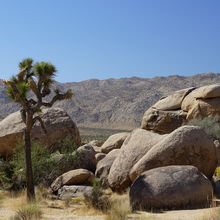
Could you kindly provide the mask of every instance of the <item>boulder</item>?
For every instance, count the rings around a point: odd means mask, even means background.
[[[40,115],[44,122],[48,134],[46,135],[42,130],[39,124],[40,123],[36,123],[32,130],[31,137],[33,141],[38,141],[50,147],[56,144],[62,140],[67,136],[73,139],[76,144],[79,145],[81,140],[78,129],[75,124],[67,113],[63,110],[59,108],[49,108],[47,109],[43,109]],[[13,113],[8,116],[0,122],[0,155],[10,155],[12,152],[14,147],[21,141],[23,136],[23,131],[26,125],[22,121],[19,110],[18,112]]]
[[[104,142],[105,141],[99,140],[93,140],[91,141],[87,144],[94,146],[101,147]]]
[[[210,207],[210,203],[212,198],[213,191],[211,182],[196,168],[192,166],[167,166],[165,167],[156,168],[145,172],[140,175],[131,186],[129,195],[130,197],[130,203],[133,210],[142,210],[165,209],[172,209]]]
[[[55,193],[64,185],[92,185],[92,181],[94,178],[94,174],[91,172],[85,169],[75,169],[77,170],[72,170],[65,173],[60,176],[51,184],[50,189],[51,189],[53,193]]]
[[[214,194],[219,200],[220,196],[220,180],[214,180],[213,182],[213,186]]]
[[[96,177],[100,178],[101,184],[103,187],[107,187],[108,186],[108,182],[107,178],[111,167],[114,161],[118,155],[120,151],[120,149],[115,149],[110,152],[101,160],[97,163],[97,166],[95,174]]]
[[[220,84],[212,84],[214,85],[210,85],[199,87],[201,88],[196,89],[193,95],[195,96],[193,97],[197,99],[199,98],[203,98],[203,99],[220,97]]]
[[[159,142],[152,148],[135,164],[131,170],[130,175],[130,179],[133,181],[143,172],[154,168],[171,165],[191,165],[196,167],[205,175],[210,179],[211,179],[217,166],[217,155],[215,146],[211,137],[208,136],[200,127],[192,126],[182,126],[174,131]]]
[[[218,140],[214,140],[214,144],[216,148],[217,155],[218,161],[218,167],[220,164],[220,141]]]
[[[112,135],[107,139],[101,147],[101,150],[102,152],[107,154],[108,153],[112,150],[115,149],[119,149],[122,145],[125,139],[128,137],[129,133],[127,132],[122,132],[124,133],[120,133]]]
[[[79,158],[78,162],[78,166],[81,168],[87,169],[93,172],[95,172],[96,166],[96,161],[95,154],[96,156],[96,151],[95,151],[93,146],[87,144],[78,148],[73,154],[73,155],[77,154]]]
[[[145,112],[142,120],[141,127],[142,129],[151,130],[161,134],[166,134],[171,132],[185,123],[187,114],[183,111],[182,110],[170,111],[157,110],[157,109],[151,107]]]
[[[48,181],[50,185],[57,177],[58,177],[64,173],[73,170],[83,168],[81,169],[86,169],[94,173],[96,169],[96,159],[95,157],[96,153],[91,145],[84,145],[80,147],[70,155],[66,156],[63,154],[58,154],[52,155],[53,159],[56,161],[57,165],[48,177]]]
[[[162,97],[157,103],[152,106],[154,108],[158,110],[176,110],[181,108],[181,104],[186,95],[187,95],[196,88],[192,87],[190,88],[184,89],[177,91],[170,95],[166,97]]]
[[[101,160],[107,155],[103,153],[97,153],[95,156],[97,164],[100,160]]]
[[[136,164],[151,148],[163,138],[167,135],[162,135],[141,129],[136,129],[132,131],[132,132],[126,139],[123,144],[117,157],[113,163],[110,170],[108,177],[108,182],[113,191],[121,192],[125,190],[126,188],[130,186],[131,182],[131,181],[129,177],[129,173],[134,164]]]
[[[66,200],[70,199],[74,197],[81,197],[83,198],[85,194],[91,194],[92,192],[92,188],[91,186],[77,185],[73,185],[69,186],[64,186],[58,190],[58,198],[62,200]]]
[[[189,110],[186,118],[189,122],[189,120],[207,117],[213,117],[217,115],[220,115],[220,98],[212,98],[208,99],[200,99],[194,100],[193,104],[192,102]]]
[[[87,144],[89,145],[93,148],[96,154],[101,153],[101,148],[94,145]]]

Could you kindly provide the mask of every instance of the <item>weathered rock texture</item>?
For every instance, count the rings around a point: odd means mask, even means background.
[[[126,139],[123,144],[117,157],[113,163],[110,170],[108,177],[108,182],[113,191],[117,191],[119,192],[123,191],[128,187],[130,186],[131,182],[130,178],[129,177],[129,173],[134,164],[136,164],[151,148],[163,138],[164,138],[164,135],[160,135],[152,132],[141,129],[135,129]]]
[[[65,111],[59,108],[50,108],[48,109],[43,109],[40,115],[44,122],[47,130],[47,135],[43,132],[39,124],[35,125],[32,130],[31,137],[33,141],[38,141],[43,143],[50,147],[56,144],[62,140],[67,136],[73,139],[78,146],[80,143],[80,137],[78,129],[76,125]],[[17,143],[21,141],[23,136],[23,132],[25,125],[22,121],[19,110],[18,112],[13,113],[0,122],[0,155],[6,155],[11,154],[13,149]]]
[[[212,85],[209,85],[198,88],[190,88],[183,90],[177,91],[170,95],[160,100],[145,112],[141,124],[141,128],[148,130],[153,130],[159,133],[169,133],[189,121],[193,119],[197,119],[207,117],[213,117],[220,114],[220,84],[216,84]]]
[[[125,140],[128,137],[129,133],[127,132],[123,132],[125,133],[120,133],[112,135],[107,139],[101,147],[101,150],[102,152],[107,154],[108,153],[112,150],[115,149],[119,149],[122,145]]]
[[[218,160],[216,148],[211,137],[208,136],[201,128],[194,126],[182,126],[171,133],[159,142],[152,148],[135,164],[131,170],[130,174],[130,178],[132,181],[143,172],[154,168],[171,165],[192,165],[196,167],[205,175],[210,179],[211,179],[217,166]]]
[[[130,202],[133,210],[141,210],[164,209],[173,209],[188,208],[209,207],[213,192],[211,183],[204,175],[200,173],[198,169],[192,166],[168,166],[152,169],[141,174],[135,181],[132,185],[130,191]]]
[[[97,163],[101,160],[107,155],[103,153],[97,153],[95,156],[96,161]]]
[[[91,141],[87,144],[94,146],[101,147],[104,142],[105,141],[99,140],[93,140]]]
[[[84,194],[90,194],[92,192],[92,188],[91,186],[77,185],[72,185],[70,186],[64,186],[58,190],[58,198],[62,200],[66,200],[70,199],[74,197],[84,197]]]
[[[180,110],[165,111],[152,108],[149,108],[144,114],[143,119],[141,124],[141,128],[144,129],[148,130],[152,130],[158,133],[164,134],[172,132],[174,130],[179,127],[186,122],[186,118],[187,114],[184,111]]]
[[[92,183],[93,177],[94,179],[94,174],[91,172],[85,169],[75,169],[77,170],[72,170],[63,174],[60,176],[51,184],[50,189],[55,193],[64,185],[91,185]]]
[[[95,174],[96,177],[100,178],[102,186],[106,187],[108,186],[108,182],[107,178],[111,167],[114,161],[119,154],[120,150],[119,149],[115,149],[110,152],[101,160],[97,163],[97,166]]]

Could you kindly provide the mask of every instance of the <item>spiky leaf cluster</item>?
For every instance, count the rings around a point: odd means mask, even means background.
[[[70,99],[72,96],[72,92],[68,91],[62,95],[58,89],[55,93],[56,97],[49,103],[43,103],[41,98],[43,98],[51,93],[51,85],[53,84],[56,71],[56,67],[52,64],[47,62],[38,62],[34,64],[32,58],[28,58],[23,60],[19,63],[19,68],[20,72],[15,76],[14,76],[9,80],[3,81],[8,87],[6,91],[9,97],[24,107],[24,105],[36,105],[38,102],[38,108],[43,105],[48,107],[53,105],[54,102],[59,100],[66,99]],[[27,98],[28,92],[31,90],[35,95],[37,99],[33,100],[28,100]],[[34,109],[37,111],[40,109]]]

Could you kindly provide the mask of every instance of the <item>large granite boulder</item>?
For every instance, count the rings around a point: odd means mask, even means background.
[[[72,138],[75,143],[79,145],[81,141],[78,129],[75,124],[67,113],[63,110],[59,108],[50,108],[46,109],[43,109],[40,116],[44,122],[48,134],[46,136],[37,122],[32,130],[31,137],[33,141],[37,141],[42,143],[50,147],[57,144],[61,141],[66,137]],[[0,122],[0,155],[7,155],[11,154],[13,149],[17,144],[17,143],[21,141],[23,136],[23,131],[26,125],[22,121],[19,110],[18,112],[13,113],[8,116]]]
[[[212,185],[210,181],[196,168],[192,166],[168,166],[152,169],[141,174],[135,181],[132,185],[130,189],[130,203],[133,210],[142,210],[165,209],[175,209],[188,208],[209,207],[212,198],[213,192]]]
[[[130,186],[131,182],[130,178],[129,177],[129,173],[131,169],[149,150],[165,136],[141,129],[135,129],[126,139],[123,144],[118,155],[114,161],[111,167],[108,177],[108,182],[113,191],[121,192],[125,190],[126,188]]]
[[[95,156],[97,153],[94,148],[95,147],[88,144],[81,146],[72,154],[77,156],[79,157],[78,161],[80,169],[81,168],[87,169],[93,172],[95,172],[97,162]]]
[[[108,182],[107,178],[111,167],[114,161],[119,154],[120,150],[121,149],[115,149],[110,152],[101,160],[97,163],[97,166],[95,174],[96,177],[100,178],[101,184],[103,187],[107,187],[108,186]]]
[[[65,173],[60,176],[51,184],[50,188],[53,193],[55,193],[64,185],[92,185],[92,182],[94,178],[94,174],[91,172],[85,169],[75,169],[77,170],[72,170]]]
[[[104,143],[101,147],[101,150],[102,152],[107,154],[108,153],[112,150],[115,149],[119,149],[122,145],[126,138],[127,138],[129,134],[128,132],[124,132],[122,133],[114,134],[109,137]]]
[[[218,161],[216,148],[213,141],[201,128],[194,126],[182,126],[171,133],[159,142],[144,155],[133,167],[130,172],[130,179],[133,181],[143,172],[154,168],[171,165],[192,165],[196,167],[205,175],[210,179],[211,179],[217,166]]]
[[[166,134],[171,132],[185,123],[187,114],[183,111],[182,110],[178,110],[174,111],[175,110],[170,111],[166,111],[160,110],[153,108],[149,108],[144,114],[142,121],[141,126],[142,129],[151,130],[161,134]]]

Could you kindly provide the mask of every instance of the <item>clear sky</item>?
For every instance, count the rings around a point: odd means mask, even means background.
[[[18,62],[23,58],[31,57],[38,61],[49,61],[56,65],[58,72],[56,80],[63,82],[72,81],[79,81],[94,78],[100,79],[129,77],[133,76],[144,77],[163,76],[176,74],[185,75],[208,72],[220,72],[220,0],[0,0],[0,78],[9,78],[12,74],[16,74]]]

